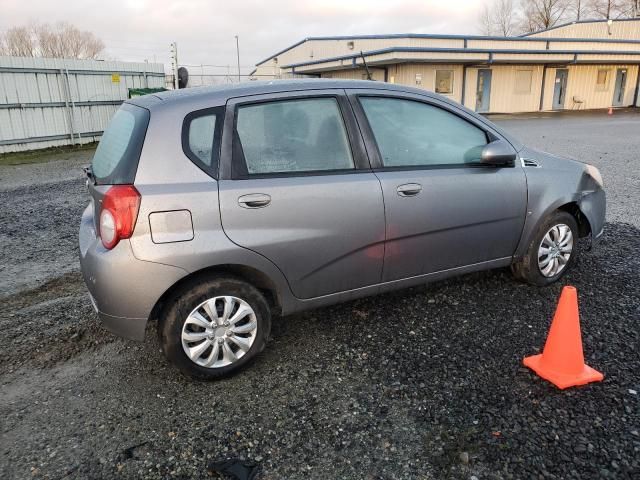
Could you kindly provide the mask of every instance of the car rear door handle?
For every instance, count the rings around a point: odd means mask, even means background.
[[[417,195],[421,192],[422,188],[421,184],[413,183],[409,183],[407,184],[399,185],[397,188],[397,192],[399,196],[408,197]]]
[[[246,208],[252,209],[261,208],[265,207],[269,205],[271,201],[271,197],[266,194],[248,194],[239,197],[238,202],[241,207]]]

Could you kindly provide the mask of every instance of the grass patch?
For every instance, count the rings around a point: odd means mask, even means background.
[[[38,163],[43,163],[56,160],[60,160],[81,152],[88,152],[96,149],[98,142],[94,142],[82,145],[57,147],[53,147],[42,149],[19,152],[15,152],[0,154],[0,165],[16,165]]]

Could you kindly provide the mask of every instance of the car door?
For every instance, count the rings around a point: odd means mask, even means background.
[[[516,249],[525,219],[527,190],[524,172],[519,164],[504,168],[484,166],[479,163],[481,151],[490,139],[498,138],[498,134],[462,110],[432,98],[403,93],[360,91],[350,96],[376,173],[382,185],[386,216],[386,244],[383,281],[391,281],[478,264],[488,266],[496,260],[508,261]]]
[[[227,104],[219,187],[219,194],[222,225],[227,236],[238,245],[252,250],[271,260],[285,275],[295,296],[306,299],[376,284],[381,281],[385,231],[384,212],[381,188],[377,177],[372,173],[356,123],[343,90],[329,90],[263,95],[231,99]]]

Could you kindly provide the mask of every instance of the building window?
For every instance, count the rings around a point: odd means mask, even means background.
[[[435,80],[435,89],[436,93],[445,94],[445,95],[453,93],[453,70],[437,70]]]
[[[518,94],[526,94],[531,93],[533,70],[516,70],[515,77],[515,81],[514,92]]]
[[[597,91],[606,91],[608,86],[609,72],[609,70],[601,69],[599,69],[597,73],[596,90]]]

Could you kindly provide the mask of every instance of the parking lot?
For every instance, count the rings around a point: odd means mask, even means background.
[[[578,158],[600,167],[609,199],[604,238],[592,252],[583,247],[578,265],[557,286],[538,288],[515,282],[507,269],[480,273],[275,320],[270,343],[253,366],[229,380],[207,383],[187,380],[164,361],[152,327],[144,343],[124,341],[106,332],[97,323],[79,272],[76,240],[80,215],[88,200],[79,168],[89,162],[91,152],[57,154],[47,163],[0,167],[0,404],[0,472],[7,478],[207,478],[210,461],[229,458],[246,458],[260,464],[260,479],[337,478],[371,479],[638,478],[640,474],[640,182],[640,112],[628,112],[498,117],[494,120],[533,147]],[[537,352],[543,345],[559,292],[565,283],[578,287],[586,362],[606,375],[604,382],[561,392],[520,365],[523,357]]]

